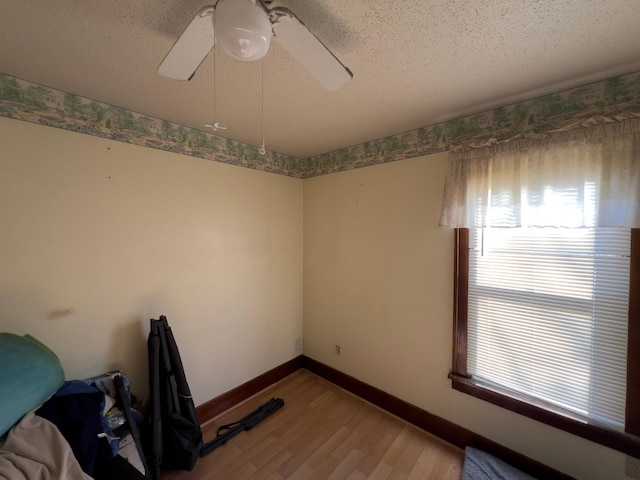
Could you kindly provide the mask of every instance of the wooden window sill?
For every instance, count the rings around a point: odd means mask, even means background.
[[[584,418],[538,400],[492,385],[483,383],[451,372],[448,377],[452,380],[452,388],[462,392],[562,430],[587,439],[640,459],[640,437],[627,433],[617,431],[595,423]]]

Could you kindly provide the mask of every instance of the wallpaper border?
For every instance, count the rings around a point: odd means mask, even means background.
[[[640,116],[640,72],[634,72],[521,102],[371,141],[361,144],[308,158],[305,173],[306,178],[406,159],[504,140],[524,134],[540,134],[556,130],[569,129],[588,124],[596,117],[599,123]]]
[[[287,176],[302,178],[304,174],[303,161],[268,150],[264,156],[258,152],[258,147],[228,139],[217,135],[156,118],[41,85],[0,73],[0,116],[26,121],[137,145]]]
[[[596,116],[602,122],[619,120],[631,116],[640,116],[640,72],[634,72],[502,107],[393,135],[305,159],[299,159],[270,151],[263,156],[256,147],[206,132],[127,110],[0,73],[0,116],[46,125],[72,131],[248,168],[302,179],[386,163],[503,140],[524,134],[537,134],[584,125]]]

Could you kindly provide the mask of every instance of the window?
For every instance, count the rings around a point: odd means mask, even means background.
[[[439,225],[456,229],[454,351],[451,377],[454,388],[640,458],[640,233],[640,122],[612,121],[594,117],[573,129],[514,137],[456,149],[450,153]]]
[[[456,233],[456,267],[453,370],[451,376],[454,388],[578,435],[636,456],[640,456],[640,309],[640,229],[494,228],[475,229],[457,228]]]

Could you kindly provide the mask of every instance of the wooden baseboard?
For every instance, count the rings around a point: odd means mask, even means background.
[[[460,426],[426,411],[368,384],[308,357],[302,356],[300,360],[301,367],[385,410],[398,417],[460,448],[468,446],[480,449],[497,457],[537,478],[565,480],[571,477],[516,452]]]
[[[196,411],[201,425],[206,422],[264,389],[302,368],[302,356],[299,356],[289,361],[284,363],[241,385],[197,407]]]
[[[460,448],[470,446],[485,451],[538,478],[565,480],[573,478],[449,421],[428,412],[366,383],[306,356],[299,356],[197,407],[196,411],[201,425],[264,389],[302,368],[346,390],[402,419]]]

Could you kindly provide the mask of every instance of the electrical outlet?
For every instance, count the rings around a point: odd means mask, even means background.
[[[297,352],[301,352],[302,350],[302,340],[301,338],[297,338],[295,344],[295,349]]]
[[[638,479],[640,480],[640,459],[630,456],[626,456],[626,475],[631,478]]]
[[[341,353],[341,349],[339,345],[335,345],[335,353],[336,355],[340,355]]]

